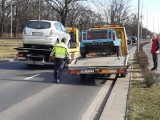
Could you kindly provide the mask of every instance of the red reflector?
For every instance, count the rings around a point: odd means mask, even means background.
[[[91,36],[89,35],[88,34],[87,39],[91,39]]]
[[[126,68],[124,69],[117,69],[117,72],[120,73],[126,73]]]
[[[71,74],[76,74],[77,72],[77,70],[69,70],[68,72]]]
[[[24,54],[17,54],[18,57],[24,57]]]
[[[104,38],[107,38],[107,34],[106,35],[105,33]]]
[[[79,41],[82,42],[82,37],[81,35]]]

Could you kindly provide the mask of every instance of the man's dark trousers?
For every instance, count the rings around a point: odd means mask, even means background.
[[[60,80],[62,73],[65,63],[65,59],[61,58],[55,58],[54,72],[54,77],[57,81],[58,78]]]
[[[157,69],[158,63],[158,55],[159,54],[155,53],[153,54],[152,54],[154,66],[154,67],[152,68]]]

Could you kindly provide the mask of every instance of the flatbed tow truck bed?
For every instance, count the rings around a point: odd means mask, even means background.
[[[128,56],[120,57],[121,58],[115,57],[106,57],[108,56],[104,57],[94,56],[95,57],[91,56],[90,57],[82,58],[78,59],[80,60],[74,61],[70,64],[68,70],[69,68],[69,73],[72,74],[106,74],[110,73],[115,74],[121,73],[121,76],[124,77],[125,77],[125,75],[127,71],[128,66],[127,62],[128,60]]]
[[[20,50],[28,50],[41,51],[50,51],[51,52],[53,50],[49,49],[42,49],[32,48],[28,48],[18,47],[20,48],[15,48],[13,49]]]
[[[110,67],[123,66],[125,66],[125,61],[126,57],[120,57],[119,59],[116,57],[90,57],[86,58],[80,58],[80,60],[79,60],[75,63],[70,64],[70,70],[71,68],[75,68],[79,67],[77,68],[86,67],[108,67],[106,66]]]

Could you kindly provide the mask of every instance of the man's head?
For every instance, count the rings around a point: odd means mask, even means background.
[[[153,34],[153,39],[156,39],[158,37],[156,33]]]
[[[66,42],[66,38],[62,38],[61,42],[65,43]]]

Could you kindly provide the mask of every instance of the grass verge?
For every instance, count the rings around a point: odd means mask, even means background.
[[[160,120],[160,82],[155,82],[150,88],[146,87],[146,86],[145,82],[141,74],[141,69],[136,61],[134,64],[133,62],[133,68],[134,72],[132,73],[131,84],[129,91],[129,95],[128,114],[128,120]]]
[[[15,48],[22,45],[22,40],[12,39],[7,39],[3,40],[0,40],[0,59],[10,58],[14,58],[15,57],[17,52],[14,48]]]

